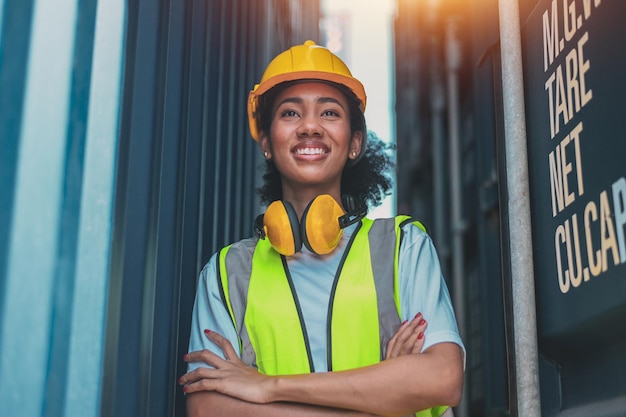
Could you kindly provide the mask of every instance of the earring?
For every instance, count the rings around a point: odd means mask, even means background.
[[[354,151],[353,150],[351,154],[353,158],[356,157],[357,153]]]
[[[269,154],[268,153],[267,151],[264,151],[264,154],[263,154],[266,159],[267,159]]]

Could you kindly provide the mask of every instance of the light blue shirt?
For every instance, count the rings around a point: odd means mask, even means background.
[[[449,294],[432,241],[426,233],[412,224],[408,224],[403,227],[404,237],[400,247],[398,273],[402,320],[412,320],[419,311],[428,322],[423,350],[437,343],[446,342],[456,343],[464,350],[464,346],[459,334]],[[326,353],[326,316],[333,280],[346,245],[357,226],[353,225],[345,229],[340,244],[330,255],[315,255],[305,248],[293,256],[286,258],[300,304],[310,344],[315,370],[327,370]],[[217,332],[229,339],[235,350],[239,350],[238,338],[229,314],[221,300],[216,271],[216,255],[213,255],[200,274],[193,312],[189,347],[189,351],[208,349],[224,358],[220,349],[203,334],[205,329]],[[201,366],[203,363],[189,363],[189,371]]]

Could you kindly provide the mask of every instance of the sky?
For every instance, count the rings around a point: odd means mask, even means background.
[[[321,0],[322,14],[328,18],[322,25],[322,29],[327,31],[329,43],[325,45],[345,61],[354,76],[364,84],[367,96],[367,105],[365,113],[368,129],[374,131],[382,139],[389,142],[395,142],[393,85],[393,21],[395,14],[395,0]],[[388,198],[375,210],[367,216],[371,218],[392,216],[396,212],[392,199]],[[333,18],[338,18],[341,24],[333,26]]]

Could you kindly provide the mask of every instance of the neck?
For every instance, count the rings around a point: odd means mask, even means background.
[[[283,187],[283,200],[289,201],[295,209],[299,219],[301,219],[303,213],[310,202],[316,197],[323,194],[330,194],[340,205],[342,204],[341,193],[339,187],[335,189],[321,188],[307,188],[294,190],[288,187]]]

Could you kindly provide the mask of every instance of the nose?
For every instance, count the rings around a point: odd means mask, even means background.
[[[298,137],[307,137],[322,136],[323,129],[321,126],[319,118],[315,114],[309,113],[303,116],[297,130]]]

